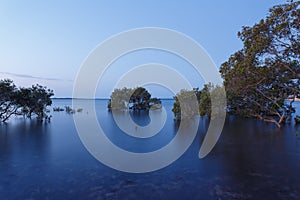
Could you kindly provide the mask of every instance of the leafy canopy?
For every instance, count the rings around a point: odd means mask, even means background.
[[[108,109],[111,110],[141,110],[146,110],[150,109],[151,106],[157,105],[161,105],[161,103],[160,99],[156,98],[151,98],[151,95],[145,88],[141,87],[134,88],[134,89],[124,87],[126,88],[118,89],[118,88],[113,91],[111,95],[110,99],[108,103]]]
[[[39,120],[43,120],[44,118],[49,119],[49,117],[46,113],[46,107],[51,105],[52,103],[51,97],[54,95],[53,91],[43,86],[37,84],[29,88],[17,88],[14,84],[12,80],[6,79],[4,80],[0,80],[0,120],[3,122],[7,121],[12,115],[23,115],[29,118],[34,114]]]
[[[228,108],[230,112],[241,115],[255,117],[266,121],[273,122],[279,127],[286,121],[294,110],[292,106],[293,101],[288,104],[284,101],[290,96],[296,96],[300,94],[300,26],[300,12],[299,8],[300,2],[294,2],[290,1],[285,4],[272,7],[269,12],[268,16],[252,27],[243,27],[242,31],[237,34],[243,43],[243,48],[232,55],[227,62],[223,63],[220,72],[225,81],[224,83],[227,91],[228,101]]]

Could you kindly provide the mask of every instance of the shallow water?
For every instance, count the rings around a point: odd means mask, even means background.
[[[188,150],[175,162],[169,166],[158,171],[142,174],[132,174],[117,171],[106,166],[95,159],[85,148],[80,140],[75,127],[72,115],[62,112],[51,112],[53,117],[50,123],[39,123],[35,120],[26,120],[22,118],[12,119],[6,124],[0,124],[0,199],[159,199],[300,199],[300,193],[300,139],[294,135],[296,131],[300,132],[300,125],[296,126],[293,122],[277,129],[274,125],[252,119],[228,117],[220,139],[210,154],[202,160],[197,157],[208,124],[207,119],[201,119],[197,136]],[[134,152],[147,152],[159,149],[170,142],[176,134],[178,126],[173,120],[172,112],[171,112],[173,101],[164,99],[163,104],[167,111],[168,117],[165,125],[160,133],[149,139],[134,138],[125,134],[116,126],[111,113],[106,110],[107,100],[98,100],[95,102],[98,120],[110,140],[121,148]],[[150,122],[147,113],[141,112],[132,117],[141,126]],[[88,109],[91,101],[82,100],[83,111],[74,115],[91,115]],[[71,100],[55,99],[53,106],[60,106],[71,105]],[[296,102],[297,106],[300,109],[300,103]]]

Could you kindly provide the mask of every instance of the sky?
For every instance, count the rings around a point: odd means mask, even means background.
[[[209,1],[199,0],[174,1],[164,0],[140,1],[136,0],[118,1],[114,0],[100,1],[30,1],[0,0],[0,79],[9,78],[13,80],[18,87],[27,87],[37,83],[44,85],[54,90],[55,97],[72,97],[73,83],[82,64],[89,54],[97,45],[113,35],[130,29],[148,27],[160,27],[178,31],[192,38],[204,48],[218,67],[233,53],[241,48],[242,44],[236,34],[244,26],[251,26],[266,16],[270,7],[286,2],[282,0],[266,0],[262,1],[254,0],[213,0]],[[137,65],[152,62],[167,64],[173,67],[185,76],[194,87],[202,87],[203,81],[201,77],[195,76],[191,67],[181,59],[168,53],[152,50],[145,50],[124,56],[111,66],[98,86],[96,98],[108,98],[115,83],[122,74]],[[171,92],[153,85],[147,87],[154,96],[165,97],[172,97]]]

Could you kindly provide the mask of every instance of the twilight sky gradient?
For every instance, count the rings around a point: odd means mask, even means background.
[[[29,86],[35,83],[45,85],[54,90],[57,97],[72,97],[73,81],[82,63],[87,56],[100,42],[113,35],[132,28],[149,27],[159,27],[173,29],[191,37],[204,47],[213,59],[218,67],[234,52],[241,48],[241,43],[236,36],[241,27],[247,25],[251,26],[262,18],[266,16],[268,10],[271,6],[284,3],[284,0],[266,0],[262,1],[246,0],[216,0],[206,1],[202,0],[172,1],[155,0],[151,1],[138,1],[131,0],[123,1],[119,0],[95,1],[28,1],[0,0],[0,78],[12,78],[18,86]],[[192,85],[201,87],[201,78],[195,77],[188,64],[175,56],[157,51],[146,50],[142,52],[136,52],[119,59],[107,73],[104,86],[100,88],[97,97],[108,97],[111,91],[112,84],[127,70],[139,64],[154,62],[170,65],[190,79]],[[172,96],[167,92],[153,86],[149,90],[156,96],[165,97]]]

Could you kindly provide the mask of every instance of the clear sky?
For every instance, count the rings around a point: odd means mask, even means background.
[[[241,48],[241,43],[237,36],[237,32],[245,25],[251,26],[266,16],[268,9],[274,5],[284,3],[284,0],[209,0],[194,0],[178,1],[164,0],[140,1],[136,0],[116,1],[112,0],[102,1],[29,1],[0,0],[0,78],[12,78],[18,86],[30,86],[36,82],[54,89],[56,97],[72,97],[73,81],[83,61],[96,46],[110,36],[129,29],[144,27],[160,27],[172,29],[183,33],[191,37],[204,47],[218,67],[234,52]],[[183,68],[184,64],[169,55],[160,55],[156,52],[147,51],[142,54],[125,58],[111,70],[112,77],[120,75],[122,65],[134,66],[138,63],[153,61],[154,57],[155,62],[171,60],[171,64]],[[98,93],[98,97],[105,97],[109,95],[110,89],[106,88]],[[183,71],[189,76],[189,70]],[[192,86],[198,86],[195,81]],[[189,78],[193,79],[191,72]],[[138,56],[139,62],[135,61]]]

